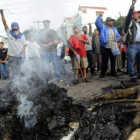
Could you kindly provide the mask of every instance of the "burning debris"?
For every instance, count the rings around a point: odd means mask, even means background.
[[[72,98],[67,96],[67,91],[64,89],[59,87],[52,83],[48,84],[43,81],[39,80],[36,76],[28,81],[28,87],[24,88],[25,85],[20,86],[20,88],[16,87],[14,82],[12,82],[5,87],[0,90],[0,140],[137,140],[132,138],[139,132],[138,128],[140,123],[139,105],[140,99],[140,86],[131,87],[134,85],[127,84],[126,88],[121,89],[113,88],[106,93],[101,95],[95,96],[92,100],[84,102],[79,103],[73,103]],[[35,86],[35,90],[31,90]],[[133,133],[134,129],[136,131]]]

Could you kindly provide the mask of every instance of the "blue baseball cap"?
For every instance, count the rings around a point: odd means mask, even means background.
[[[19,29],[19,24],[17,22],[13,22],[11,25],[11,29],[13,27],[18,27]]]

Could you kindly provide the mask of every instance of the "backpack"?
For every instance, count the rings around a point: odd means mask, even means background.
[[[128,34],[132,35],[131,30],[131,28],[133,24],[133,22],[131,21],[128,27],[128,29],[126,33],[125,30],[125,26],[122,32],[124,35],[122,39],[124,44],[126,45],[127,43],[127,38]]]

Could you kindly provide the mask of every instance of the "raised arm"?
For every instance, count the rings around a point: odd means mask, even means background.
[[[0,9],[1,16],[3,24],[5,28],[6,31],[8,28],[9,28],[5,19],[3,9]]]
[[[98,29],[101,29],[103,25],[101,22],[102,22],[101,16],[102,17],[104,13],[105,12],[101,12],[99,16],[97,18],[95,24]]]
[[[135,5],[137,0],[132,0],[132,4],[129,11],[125,21],[125,31],[124,29],[125,33],[126,33],[131,22],[134,8]]]
[[[87,24],[89,25],[89,36],[92,37],[92,28],[91,23]]]

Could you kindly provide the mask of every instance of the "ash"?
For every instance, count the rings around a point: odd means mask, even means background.
[[[135,112],[125,113],[124,114],[123,110],[131,109],[128,103],[118,103],[102,105],[96,103],[93,99],[86,101],[77,102],[73,103],[72,98],[67,96],[67,90],[59,87],[53,83],[49,83],[41,80],[37,75],[33,75],[35,76],[28,79],[28,83],[18,86],[14,85],[18,85],[20,80],[23,84],[22,78],[17,79],[17,80],[10,83],[5,87],[0,90],[0,140],[67,140],[65,139],[72,140],[121,140],[121,136],[122,130],[130,124],[136,114]],[[69,125],[72,122],[77,122],[78,126],[76,129]],[[136,98],[134,95],[132,98]]]

